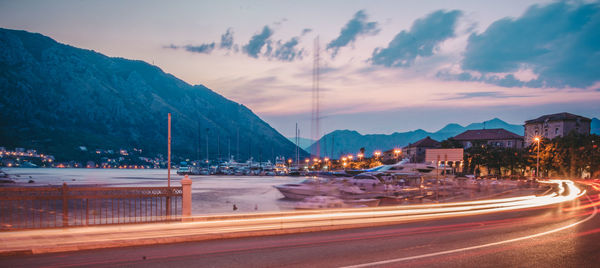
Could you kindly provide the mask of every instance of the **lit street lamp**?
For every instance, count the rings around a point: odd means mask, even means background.
[[[382,154],[381,153],[380,151],[375,151],[374,154],[376,158],[380,158],[378,157]]]
[[[539,153],[540,141],[540,137],[535,136],[537,137],[533,138],[535,139],[533,140],[537,142],[537,153],[536,170],[536,180],[539,176]]]
[[[401,150],[399,149],[394,149],[394,155],[397,162],[399,155],[401,152]]]

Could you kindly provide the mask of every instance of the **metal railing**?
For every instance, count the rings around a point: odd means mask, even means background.
[[[12,187],[0,188],[0,230],[9,230],[43,228],[60,228],[64,227],[157,222],[181,220],[182,187],[78,187],[69,187],[64,183],[62,187]]]

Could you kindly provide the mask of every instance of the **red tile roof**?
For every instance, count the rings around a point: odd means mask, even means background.
[[[410,148],[418,147],[437,148],[441,147],[441,143],[437,141],[432,139],[428,136],[427,137],[415,142],[415,143],[410,144],[407,146],[405,147],[412,147]]]
[[[497,140],[518,139],[523,140],[523,137],[511,132],[504,129],[481,129],[477,130],[468,130],[452,138],[459,141],[483,140]]]
[[[546,115],[539,117],[540,118],[525,121],[526,124],[535,123],[543,123],[547,121],[549,122],[554,121],[564,121],[569,120],[573,121],[577,120],[586,121],[591,121],[591,119],[581,116],[576,115],[569,113],[565,112],[561,113]]]

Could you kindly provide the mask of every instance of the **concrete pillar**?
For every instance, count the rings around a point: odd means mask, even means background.
[[[193,180],[189,179],[188,175],[185,175],[183,179],[181,180],[182,190],[182,221],[190,221],[191,219],[191,214],[192,196],[191,191],[192,181]]]

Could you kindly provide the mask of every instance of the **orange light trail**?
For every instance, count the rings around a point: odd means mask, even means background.
[[[352,227],[446,218],[542,207],[572,200],[582,196],[585,192],[576,187],[573,182],[564,180],[552,180],[545,183],[558,184],[558,192],[551,195],[539,196],[532,195],[517,197],[438,204],[350,209],[326,210],[319,210],[307,212],[293,212],[235,215],[226,215],[210,217],[193,217],[190,222],[107,226],[76,228],[70,228],[68,241],[55,241],[64,234],[64,229],[46,230],[33,230],[9,232],[2,235],[11,239],[14,247],[24,246],[27,242],[25,238],[40,235],[49,241],[37,241],[43,246],[44,244],[55,245],[59,244],[65,247],[72,244],[83,243],[91,244],[103,242],[120,241],[131,239],[159,239],[163,241],[169,238],[176,239],[187,236],[228,237],[245,232],[280,232],[284,230],[305,230],[340,229]],[[561,184],[566,184],[566,190]],[[22,243],[18,238],[23,238]]]

